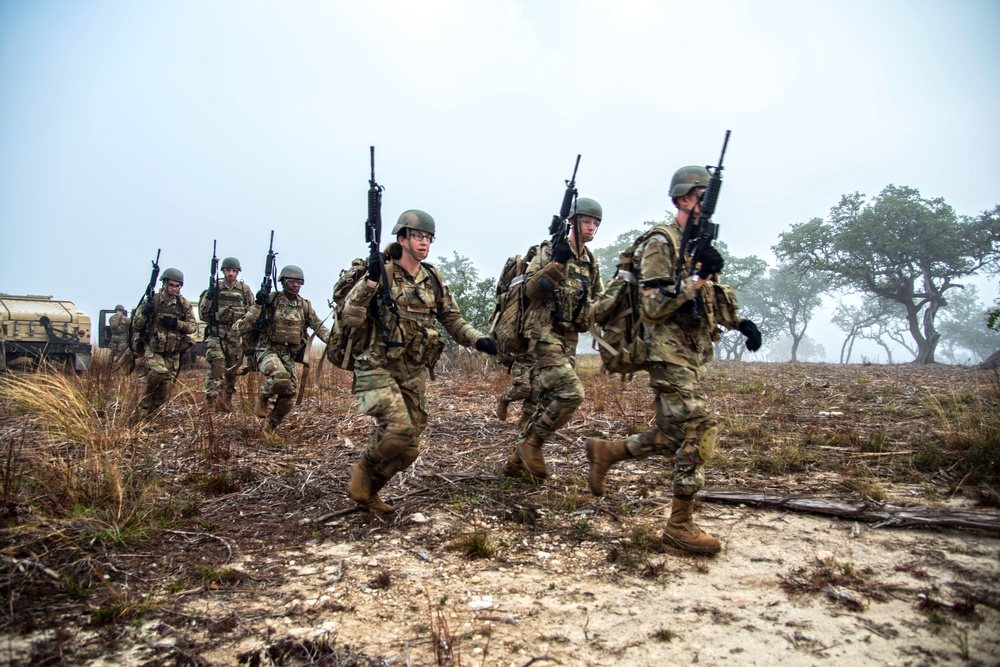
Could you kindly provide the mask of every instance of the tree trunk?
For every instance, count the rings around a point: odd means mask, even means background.
[[[1000,369],[1000,350],[997,350],[978,366],[978,368],[983,369]]]

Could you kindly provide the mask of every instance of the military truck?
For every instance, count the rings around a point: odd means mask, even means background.
[[[90,318],[70,301],[56,300],[51,296],[29,295],[13,295],[0,293],[0,372],[11,367],[36,365],[40,360],[63,364],[79,372],[87,370],[90,366],[92,354]]]
[[[195,342],[193,346],[187,350],[181,360],[182,366],[194,364],[199,356],[204,356],[206,349],[206,344],[204,340],[207,325],[201,321],[197,303],[192,303],[193,313],[198,325],[197,331],[193,336]],[[104,349],[110,348],[112,335],[109,322],[110,316],[114,314],[114,310],[101,309],[99,313],[98,338],[98,347]]]

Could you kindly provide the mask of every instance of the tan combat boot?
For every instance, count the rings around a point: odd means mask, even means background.
[[[388,483],[389,479],[377,473],[372,474],[371,481],[370,498],[368,506],[371,510],[383,513],[390,513],[394,511],[394,506],[380,499],[378,495],[379,491]]]
[[[498,398],[495,410],[496,417],[501,421],[506,421],[508,414],[508,407],[510,402],[509,402],[502,393]]]
[[[268,403],[269,399],[260,394],[258,394],[255,398],[253,406],[253,411],[256,416],[260,418],[267,418],[270,413],[270,409]]]
[[[374,466],[364,454],[355,463],[352,469],[352,475],[348,485],[348,494],[357,504],[379,512],[393,512],[393,507],[378,498],[377,493],[388,480],[378,479],[373,479]]]
[[[537,482],[546,479],[549,475],[542,452],[542,448],[543,442],[534,432],[530,432],[525,438],[517,440],[516,451],[525,469]]]
[[[511,477],[522,477],[526,472],[519,456],[517,449],[515,448],[510,455],[506,462],[502,471],[504,475]]]
[[[615,463],[632,457],[627,448],[625,440],[610,441],[605,439],[589,438],[586,442],[586,455],[589,462],[589,475],[588,482],[592,494],[599,497],[604,495],[606,491],[605,480],[608,469]]]
[[[684,549],[696,553],[714,554],[721,550],[721,544],[719,540],[701,531],[693,521],[693,501],[683,500],[673,497],[671,515],[664,530],[663,538]]]

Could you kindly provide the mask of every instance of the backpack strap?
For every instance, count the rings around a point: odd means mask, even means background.
[[[432,278],[432,283],[434,287],[435,297],[438,313],[440,314],[441,308],[443,304],[444,288],[443,280],[437,268],[432,264],[425,262],[421,262],[422,266],[427,269]]]

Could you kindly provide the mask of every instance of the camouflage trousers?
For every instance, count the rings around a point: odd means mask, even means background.
[[[532,433],[543,442],[548,441],[557,430],[567,423],[584,399],[584,388],[575,371],[575,351],[567,352],[562,346],[538,342],[532,356],[533,363],[531,372],[530,386],[537,387],[538,395],[535,411],[526,425],[521,435],[522,440]]]
[[[359,411],[374,418],[376,422],[375,428],[370,435],[364,455],[375,467],[376,473],[387,479],[409,467],[419,454],[419,439],[428,422],[426,398],[427,368],[422,365],[412,365],[402,361],[395,361],[385,368],[367,368],[361,363],[355,369],[354,387]]]
[[[110,346],[111,355],[113,360],[119,359],[128,346],[128,342],[127,335],[123,334],[119,335],[112,335]]]
[[[272,397],[276,398],[274,406],[267,418],[269,423],[273,426],[277,426],[293,407],[298,385],[295,373],[295,362],[290,346],[273,344],[265,348],[257,348],[256,353],[256,360],[257,370],[265,377],[260,390],[261,397],[266,403]]]
[[[674,458],[675,470],[673,484],[675,497],[687,500],[694,496],[705,484],[703,465],[709,460],[716,442],[718,431],[717,423],[708,416],[706,399],[698,385],[700,365],[695,361],[690,365],[655,363],[647,366],[650,378],[650,385],[654,392],[655,428],[643,433],[630,436],[626,441],[627,450],[635,459],[643,459],[655,454]]]
[[[205,357],[210,366],[205,381],[205,390],[206,396],[217,396],[222,389],[223,396],[228,398],[233,395],[242,357],[242,350],[240,340],[238,336],[229,337],[225,336],[217,337],[206,337],[206,350]]]
[[[506,389],[503,394],[503,400],[509,404],[522,400],[522,419],[530,419],[534,414],[537,404],[539,393],[539,388],[537,382],[537,377],[532,378],[533,363],[527,360],[518,360],[513,362],[510,369],[511,379],[511,386]]]
[[[146,385],[139,404],[140,408],[148,412],[157,409],[165,403],[169,395],[170,387],[178,373],[180,362],[180,353],[155,353],[147,346],[144,355],[144,359],[146,371]]]

